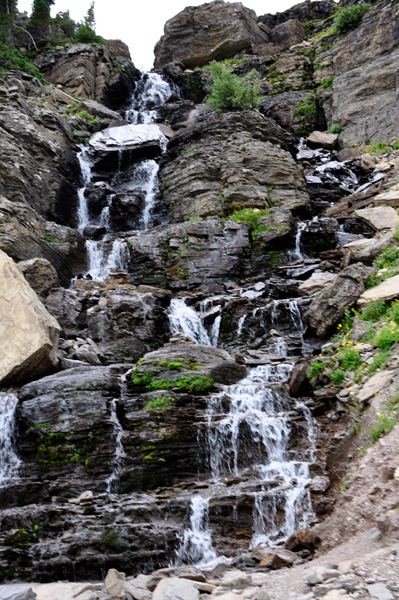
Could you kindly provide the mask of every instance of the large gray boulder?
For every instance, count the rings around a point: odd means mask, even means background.
[[[370,270],[361,263],[357,263],[348,267],[341,272],[332,283],[322,290],[320,294],[314,299],[304,316],[303,319],[319,337],[325,337],[332,327],[338,324],[344,315],[345,309],[355,305],[360,295],[364,292],[365,284],[368,280],[370,276]]]
[[[179,62],[190,68],[207,64],[212,60],[220,60],[231,57],[244,49],[250,49],[252,44],[264,44],[270,41],[269,35],[259,27],[255,20],[256,16],[254,12],[246,8],[240,3],[225,3],[220,0],[215,1],[195,7],[188,7],[179,13],[165,24],[164,34],[155,47],[155,57],[154,68],[158,70],[168,63]]]
[[[176,577],[166,578],[161,580],[157,586],[153,594],[153,600],[199,600],[199,592],[191,581],[180,579]]]
[[[0,337],[2,341],[0,352],[0,383],[4,385],[25,381],[44,374],[54,367],[57,362],[56,353],[60,328],[56,320],[50,315],[14,263],[4,252],[0,251],[0,312],[2,316],[0,320]]]

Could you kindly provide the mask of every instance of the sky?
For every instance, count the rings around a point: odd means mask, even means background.
[[[163,33],[163,28],[166,21],[188,6],[196,6],[202,4],[207,0],[95,0],[96,33],[107,39],[120,39],[128,45],[135,66],[141,70],[151,70],[153,63],[153,49],[156,43]],[[254,10],[258,16],[268,13],[282,12],[297,3],[297,0],[243,0],[243,5]],[[71,17],[76,21],[81,21],[90,6],[90,0],[56,0],[51,12],[52,16],[61,11],[65,11],[69,9]],[[32,0],[18,0],[18,10],[31,13]]]

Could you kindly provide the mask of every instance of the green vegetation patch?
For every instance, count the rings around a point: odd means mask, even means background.
[[[362,4],[350,6],[341,10],[338,15],[335,24],[336,31],[340,34],[344,34],[358,27],[361,22],[363,17],[371,8],[371,4],[367,3],[362,3]]]
[[[144,410],[148,410],[159,409],[163,410],[171,408],[174,404],[174,400],[172,397],[162,396],[163,397],[155,398],[146,403],[145,407],[144,405]]]
[[[219,112],[256,109],[259,104],[261,99],[259,95],[261,81],[257,72],[253,71],[241,77],[233,73],[232,67],[213,61],[208,67],[213,77],[213,82],[207,87],[210,94],[206,101],[206,104]]]

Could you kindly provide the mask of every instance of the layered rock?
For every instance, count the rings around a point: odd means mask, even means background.
[[[131,61],[127,46],[119,41],[117,45],[111,42],[108,47],[96,44],[67,44],[57,47],[53,50],[42,52],[36,57],[36,61],[47,81],[60,86],[63,91],[72,96],[77,96],[94,100],[111,108],[117,109],[122,105],[126,104],[134,88],[134,83],[140,76],[140,72],[136,69]],[[114,54],[113,50],[117,51],[118,55]]]
[[[4,252],[0,251],[1,289],[1,312],[2,316],[0,331],[2,342],[1,348],[0,371],[0,382],[4,385],[8,385],[23,382],[44,374],[54,368],[57,362],[56,353],[60,328],[57,322],[47,311],[14,263]]]
[[[165,25],[164,34],[155,47],[155,69],[160,69],[165,65],[172,62],[181,62],[188,68],[204,65],[213,60],[220,60],[231,57],[243,50],[251,48],[251,44],[263,44],[269,41],[268,34],[258,26],[255,20],[255,13],[246,8],[240,3],[225,3],[220,0],[215,1],[196,7],[188,7],[171,19]]]

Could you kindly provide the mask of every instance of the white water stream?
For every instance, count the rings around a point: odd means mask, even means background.
[[[17,477],[21,462],[16,453],[15,448],[15,411],[17,406],[18,400],[14,394],[6,392],[0,392],[0,486],[4,485],[9,481]]]

